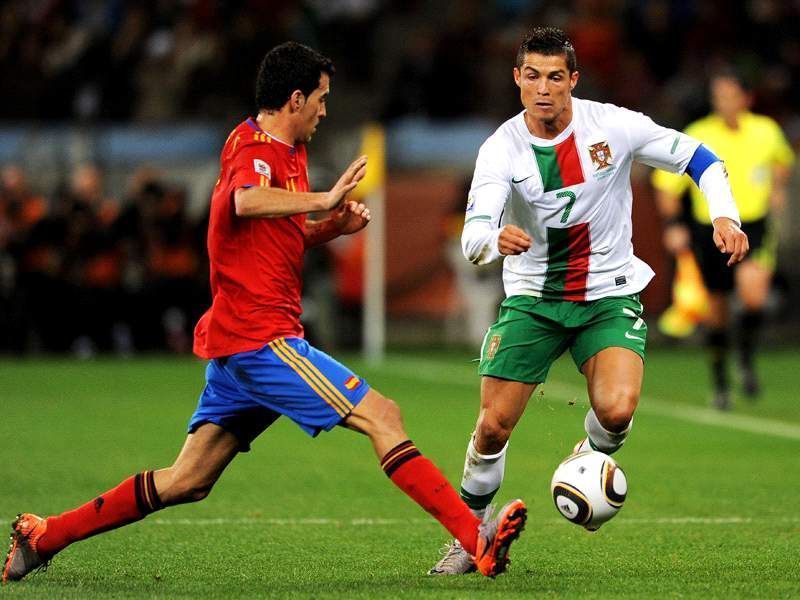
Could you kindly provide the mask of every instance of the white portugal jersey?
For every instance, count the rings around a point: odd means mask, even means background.
[[[581,301],[640,292],[654,275],[652,268],[632,254],[632,196],[630,177],[633,161],[682,174],[700,142],[677,131],[659,126],[645,115],[612,105],[572,98],[573,118],[567,128],[553,140],[535,138],[526,127],[523,112],[505,122],[482,146],[478,156],[467,207],[462,243],[465,255],[480,264],[500,258],[496,238],[504,224],[515,224],[534,238],[531,248],[523,254],[505,257],[503,278],[506,295],[528,295],[561,300]]]

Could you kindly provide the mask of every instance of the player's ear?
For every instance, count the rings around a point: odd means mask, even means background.
[[[293,91],[290,97],[289,102],[292,112],[298,111],[304,106],[306,101],[306,97],[301,90],[298,89]]]
[[[513,70],[513,74],[514,80],[517,86],[520,87],[520,83],[521,73],[519,68],[515,66]]]
[[[571,92],[576,86],[579,78],[579,73],[578,71],[574,71],[574,72],[570,74],[570,88]]]

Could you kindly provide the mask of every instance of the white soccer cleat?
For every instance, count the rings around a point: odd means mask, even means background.
[[[476,567],[472,556],[465,551],[458,540],[454,539],[451,543],[447,543],[442,550],[443,556],[428,572],[429,575],[454,575],[470,573],[475,571]]]

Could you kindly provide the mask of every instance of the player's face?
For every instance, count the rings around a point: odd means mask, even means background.
[[[742,87],[736,79],[729,77],[718,77],[712,80],[710,88],[713,110],[725,119],[735,119],[738,114],[748,109],[750,102],[750,96]]]
[[[571,108],[571,92],[578,80],[578,72],[569,73],[565,55],[544,55],[536,53],[526,53],[522,65],[514,68],[514,79],[520,89],[521,101],[528,114],[532,119],[548,124],[554,123],[566,110]]]
[[[327,73],[322,73],[320,79],[320,83],[317,89],[311,92],[306,99],[306,102],[300,110],[300,134],[297,141],[308,142],[312,137],[320,120],[326,116],[326,103],[330,90],[330,79]]]

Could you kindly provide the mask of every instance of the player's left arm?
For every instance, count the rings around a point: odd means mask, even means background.
[[[348,235],[361,230],[369,223],[371,216],[369,209],[362,203],[351,201],[345,201],[325,218],[320,220],[307,220],[305,225],[304,238],[306,248],[325,243],[341,235]]]
[[[688,175],[700,189],[709,205],[709,211],[714,229],[713,240],[720,252],[729,254],[728,267],[742,261],[750,249],[746,234],[742,231],[740,218],[723,163],[709,148],[693,137],[658,125],[643,114],[626,111],[629,115],[625,123],[635,160],[653,167]]]
[[[770,208],[780,215],[782,213],[787,203],[788,191],[788,186],[791,175],[791,168],[795,160],[794,151],[777,123],[774,123],[774,149],[772,153],[772,172],[770,202]]]

